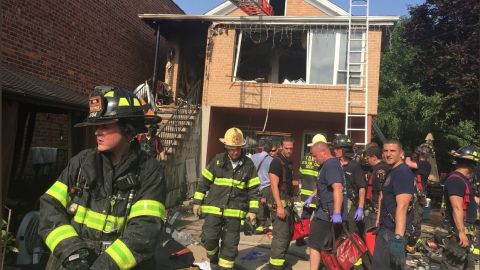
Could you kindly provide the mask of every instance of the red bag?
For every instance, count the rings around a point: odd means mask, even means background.
[[[343,225],[344,234],[340,237],[334,241],[333,249],[320,251],[321,259],[322,263],[330,270],[347,270],[351,269],[360,258],[370,258],[367,246],[358,234],[349,232]],[[369,266],[370,261],[362,260],[365,265]],[[333,239],[335,236],[332,225],[332,232]]]
[[[291,241],[292,240],[296,240],[296,239],[308,236],[310,231],[310,223],[311,223],[310,219],[301,219],[299,220],[295,220],[294,224],[294,228]]]

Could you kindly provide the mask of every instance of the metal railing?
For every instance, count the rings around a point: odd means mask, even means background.
[[[167,155],[173,153],[173,148],[175,144],[180,138],[181,134],[185,134],[188,130],[189,126],[189,121],[191,121],[192,116],[198,113],[199,109],[200,93],[200,87],[196,88],[191,90],[185,98],[178,98],[175,103],[176,107],[175,111],[171,115],[170,119],[160,128],[159,133],[159,137],[163,145],[164,150]]]

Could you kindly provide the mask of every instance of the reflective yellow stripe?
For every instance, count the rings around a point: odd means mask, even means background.
[[[446,206],[445,202],[442,202],[441,204],[441,208],[446,208]]]
[[[316,204],[312,204],[314,203],[308,205],[310,206],[308,207],[312,208],[316,208]]]
[[[130,104],[126,98],[124,97],[120,97],[118,104],[118,106],[130,106]]]
[[[303,189],[300,189],[300,194],[302,195],[311,196],[313,195],[313,191],[311,190],[305,189],[301,188]]]
[[[246,184],[246,183],[241,181],[230,178],[216,178],[214,182],[215,185],[222,186],[234,187],[240,189],[244,189]]]
[[[111,215],[107,216],[103,214],[94,211],[83,206],[79,205],[76,213],[73,220],[78,223],[83,224],[89,228],[101,231],[104,230],[109,232],[114,231],[118,231],[122,227],[124,222],[124,218],[122,217],[111,216]]]
[[[203,176],[210,181],[212,181],[213,177],[213,175],[209,170],[205,168],[202,172],[202,176]]]
[[[210,250],[206,250],[207,255],[212,256],[216,254],[218,250],[218,247],[214,248],[216,249]]]
[[[194,199],[202,201],[205,196],[205,194],[200,192],[195,192],[194,197]]]
[[[78,235],[73,226],[69,225],[62,225],[50,232],[46,238],[45,242],[49,249],[53,252],[57,245],[62,241],[69,238],[74,237],[78,237]]]
[[[359,258],[355,264],[353,265],[355,266],[359,266],[363,264],[362,258]]]
[[[219,258],[218,266],[225,268],[233,268],[234,264],[234,261],[230,261],[222,258]]]
[[[253,200],[249,201],[249,208],[259,208],[259,201],[257,200]]]
[[[120,269],[129,269],[133,267],[137,264],[136,260],[129,248],[119,239],[117,239],[111,246],[107,248],[105,252],[110,255],[110,256],[115,262]]]
[[[104,97],[114,97],[114,91],[110,91],[106,93],[105,92]]]
[[[300,170],[299,170],[301,174],[308,175],[316,177],[318,176],[318,171],[316,170],[306,169],[300,168]]]
[[[276,259],[270,258],[269,261],[270,264],[276,266],[283,266],[285,262],[285,259]]]
[[[479,248],[475,248],[472,246],[470,250],[472,254],[476,255],[480,255],[480,249]]]
[[[264,226],[258,226],[256,229],[256,231],[263,232],[265,230]]]
[[[248,181],[247,188],[250,188],[255,186],[260,185],[260,181],[259,177],[255,177],[253,178]]]
[[[68,186],[63,183],[59,181],[56,181],[45,193],[51,196],[60,202],[62,206],[66,208],[67,202],[67,198]]]
[[[136,106],[140,106],[140,103],[138,99],[134,98],[133,101],[133,105]]]
[[[246,212],[241,210],[235,209],[225,209],[224,212],[224,216],[226,217],[230,217],[241,218],[241,219],[245,218],[246,214]]]
[[[201,208],[202,213],[207,214],[222,215],[222,212],[220,208],[218,207],[206,205],[202,205]]]
[[[128,219],[129,220],[135,217],[142,216],[151,216],[158,217],[164,220],[166,216],[165,212],[165,208],[163,204],[157,201],[151,200],[138,200],[132,207]]]

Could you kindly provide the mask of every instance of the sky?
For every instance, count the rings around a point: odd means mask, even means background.
[[[370,15],[381,16],[385,16],[390,15],[399,16],[408,15],[408,6],[413,6],[424,3],[426,0],[370,0],[369,4],[370,6]],[[184,10],[186,14],[202,14],[206,12],[220,4],[224,2],[224,0],[175,0],[173,1]],[[349,0],[331,0],[331,2],[348,11],[349,4]]]

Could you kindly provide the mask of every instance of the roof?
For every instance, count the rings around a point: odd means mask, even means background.
[[[29,101],[36,103],[42,103],[50,107],[60,107],[72,110],[87,110],[88,99],[84,96],[45,80],[39,78],[9,66],[4,65],[0,65],[0,80],[2,87],[2,92],[6,94],[19,98],[25,101]]]
[[[167,14],[140,14],[139,17],[146,22],[153,26],[154,22],[189,22],[198,21],[231,24],[257,24],[280,25],[293,25],[297,24],[302,25],[348,25],[349,19],[349,15],[341,16],[310,16],[306,17],[302,16],[229,16],[207,15],[189,15]],[[369,24],[372,26],[391,26],[400,18],[397,16],[369,16]],[[354,24],[357,20],[360,24],[365,21],[365,17],[351,17]]]
[[[318,9],[324,12],[330,16],[347,16],[349,13],[331,2],[327,0],[303,0],[312,5]],[[238,8],[232,2],[227,1],[205,13],[205,15],[218,15],[222,16],[228,14]]]

